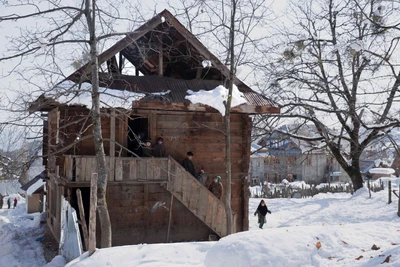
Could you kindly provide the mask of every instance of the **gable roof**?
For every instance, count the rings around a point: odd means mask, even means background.
[[[116,43],[98,56],[99,65],[106,63],[108,71],[100,76],[100,86],[112,89],[125,90],[149,95],[153,93],[170,91],[169,98],[153,98],[145,97],[135,103],[135,108],[149,108],[149,102],[180,103],[179,109],[194,110],[201,104],[192,105],[185,97],[188,89],[193,91],[213,89],[218,86],[225,83],[230,71],[218,58],[214,55],[166,9]],[[235,76],[233,82],[244,95],[247,103],[233,109],[231,111],[251,114],[260,113],[279,113],[280,109],[278,105],[264,96],[255,92]],[[47,111],[61,104],[55,99],[44,95],[30,106],[30,112],[38,110]],[[90,65],[86,64],[65,79],[77,83],[90,82]],[[122,75],[124,59],[128,61],[135,66],[136,76]],[[171,104],[155,106],[161,109],[171,109]],[[204,61],[211,62],[211,67],[203,68]],[[117,54],[119,54],[119,64],[117,60]]]

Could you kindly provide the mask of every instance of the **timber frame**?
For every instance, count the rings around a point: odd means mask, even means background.
[[[210,90],[226,82],[229,71],[213,54],[168,11],[163,11],[100,55],[98,62],[104,66],[100,75],[100,87],[143,94],[143,98],[132,102],[131,108],[104,105],[101,112],[101,121],[108,172],[107,204],[110,212],[113,245],[198,240],[207,240],[211,234],[221,237],[226,235],[226,216],[223,201],[219,200],[203,185],[183,169],[180,163],[185,157],[188,150],[196,154],[193,161],[198,171],[202,165],[208,176],[220,175],[225,186],[225,149],[224,118],[212,107],[201,104],[193,104],[186,100],[187,90]],[[53,94],[41,96],[29,106],[30,112],[48,112],[47,120],[44,125],[44,149],[46,173],[49,179],[46,185],[48,194],[46,208],[48,216],[47,224],[57,241],[60,237],[60,210],[61,196],[65,197],[80,214],[84,213],[87,223],[90,204],[89,187],[91,176],[97,170],[92,133],[90,107],[82,104],[65,103]],[[232,161],[232,205],[235,232],[248,230],[248,186],[246,176],[248,172],[250,157],[250,141],[252,122],[250,115],[280,113],[279,106],[264,96],[257,93],[235,77],[233,82],[243,94],[247,102],[232,109],[231,117]],[[168,156],[164,158],[140,158],[131,156],[130,138],[134,132],[137,136],[140,132],[154,141],[159,137],[163,137]],[[64,80],[75,83],[76,96],[84,92],[79,87],[84,83],[90,83],[89,65],[85,65]],[[79,210],[76,189],[81,190],[83,210]],[[211,60],[212,68],[201,68],[203,60]],[[126,68],[127,61],[135,69],[133,76]]]

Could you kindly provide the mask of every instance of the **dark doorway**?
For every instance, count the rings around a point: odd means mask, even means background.
[[[128,148],[130,152],[128,152],[128,156],[135,156],[136,153],[136,155],[141,156],[141,151],[140,146],[142,141],[143,143],[148,137],[149,139],[148,128],[148,118],[146,117],[132,117],[128,122],[128,135],[127,133],[128,141]],[[133,151],[135,154],[132,153]]]

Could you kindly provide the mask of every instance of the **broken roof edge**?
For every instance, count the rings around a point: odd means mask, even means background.
[[[168,22],[195,48],[208,60],[210,60],[213,66],[218,69],[225,78],[229,77],[230,70],[206,47],[200,41],[196,36],[191,33],[169,10],[165,9],[152,18],[135,30],[117,42],[98,56],[99,65],[102,64],[146,34],[151,30],[163,23]],[[90,71],[90,63],[86,63],[86,64],[68,76],[65,80],[70,80],[77,75],[81,76]],[[252,89],[233,74],[233,81],[236,86],[243,86],[252,91]],[[164,17],[165,20],[160,19]]]

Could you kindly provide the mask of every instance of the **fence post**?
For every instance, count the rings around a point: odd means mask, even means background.
[[[391,193],[392,195],[391,188],[391,181],[388,181],[388,204],[391,204],[392,202],[392,197]]]
[[[97,200],[97,183],[98,177],[97,173],[92,173],[91,181],[90,200],[90,207],[89,228],[89,256],[90,256],[95,252],[96,246],[96,220]]]
[[[369,198],[371,198],[371,190],[370,179],[368,178],[367,182],[369,193]]]
[[[398,213],[397,214],[399,218],[400,216],[400,184],[399,186],[399,190],[398,193],[399,191],[398,204]]]

